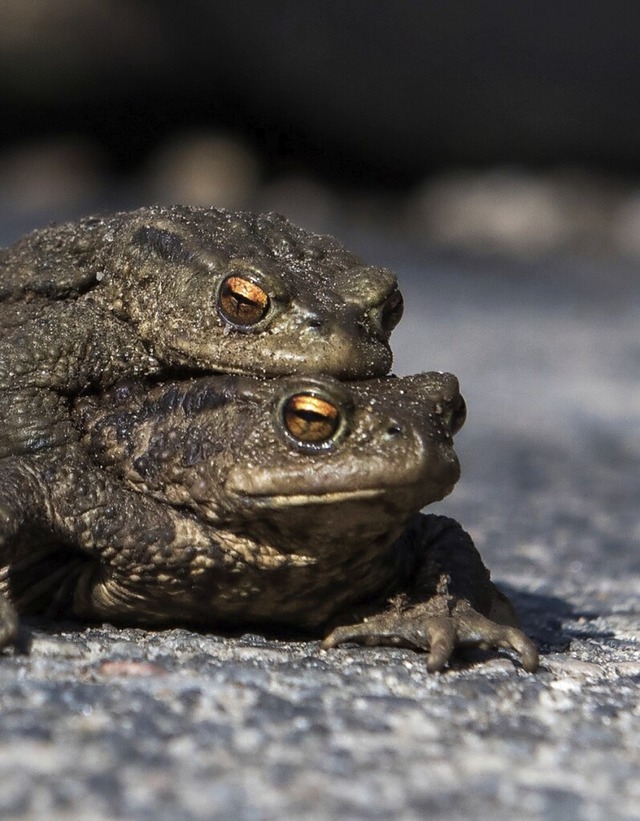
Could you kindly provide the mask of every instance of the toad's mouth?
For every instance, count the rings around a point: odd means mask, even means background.
[[[241,335],[244,348],[251,345],[251,355],[247,355],[249,362],[246,366],[238,362],[235,353],[231,352],[227,359],[218,339],[213,345],[205,344],[199,352],[194,353],[190,338],[174,340],[172,347],[176,354],[185,358],[183,367],[199,372],[205,371],[217,375],[227,374],[244,377],[271,379],[286,376],[308,376],[321,373],[346,381],[351,381],[379,377],[391,368],[391,355],[387,339],[367,334],[365,340],[353,339],[348,335],[337,344],[324,335],[314,340],[314,344],[309,350],[301,351],[299,336],[295,337],[287,348],[280,339],[278,347],[270,351],[267,357],[262,354],[265,349],[265,334],[245,333],[228,325],[229,330],[223,338]],[[218,364],[212,367],[210,361],[214,353]]]
[[[242,492],[237,494],[249,504],[274,509],[278,509],[310,506],[333,505],[344,503],[375,500],[379,500],[391,493],[397,502],[408,497],[415,501],[417,496],[422,498],[422,502],[418,504],[418,509],[447,496],[454,489],[455,481],[447,485],[438,486],[437,491],[429,486],[421,485],[421,491],[417,492],[417,485],[413,483],[396,485],[387,487],[365,488],[354,490],[338,490],[323,492],[292,493],[264,492]]]
[[[382,497],[387,491],[386,489],[373,488],[357,490],[333,491],[322,493],[312,493],[270,494],[266,493],[256,494],[246,494],[244,497],[258,503],[262,501],[268,503],[270,507],[290,507],[314,505],[336,504],[345,501],[369,500]]]

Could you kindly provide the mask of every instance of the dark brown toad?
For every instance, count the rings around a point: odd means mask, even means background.
[[[118,388],[99,401],[92,398],[78,403],[76,422],[84,432],[83,446],[113,479],[118,494],[103,498],[70,461],[32,473],[28,517],[12,545],[1,550],[0,588],[21,613],[68,611],[77,616],[146,625],[195,624],[211,629],[233,626],[291,627],[325,632],[325,648],[350,640],[371,644],[404,644],[428,651],[428,669],[441,670],[456,647],[468,645],[514,648],[528,671],[537,668],[537,650],[516,626],[513,611],[504,596],[497,591],[468,535],[452,519],[418,514],[419,509],[449,493],[460,475],[451,437],[463,422],[464,407],[454,376],[433,373],[344,384],[328,377],[291,377],[274,380],[221,376],[148,387],[141,383]]]

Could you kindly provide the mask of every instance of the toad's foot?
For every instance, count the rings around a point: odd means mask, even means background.
[[[0,592],[0,650],[15,643],[18,636],[18,616],[14,608],[7,598]]]
[[[512,650],[520,655],[522,666],[527,672],[536,672],[539,662],[537,647],[523,632],[514,626],[497,623],[479,613],[465,600],[457,600],[447,594],[446,583],[439,586],[438,593],[426,602],[406,606],[400,601],[395,602],[392,609],[369,617],[359,624],[337,627],[322,641],[322,647],[326,649],[348,642],[352,642],[371,646],[382,645],[407,646],[428,652],[427,671],[435,672],[443,669],[456,648],[474,646],[482,649],[503,648]]]

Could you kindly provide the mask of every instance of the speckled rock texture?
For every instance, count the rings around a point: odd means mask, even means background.
[[[411,258],[405,251],[342,237],[357,251],[399,272],[408,308],[394,337],[397,373],[437,368],[458,374],[469,409],[468,422],[456,441],[464,476],[451,497],[432,511],[454,516],[469,529],[494,577],[519,607],[525,628],[543,648],[542,669],[527,675],[508,656],[461,656],[445,674],[428,675],[421,655],[406,650],[351,648],[321,651],[317,643],[252,636],[223,637],[178,630],[159,632],[70,624],[27,622],[30,653],[0,657],[0,817],[8,819],[296,819],[640,819],[640,549],[640,285],[632,267],[609,260],[550,260],[536,266],[434,255]]]

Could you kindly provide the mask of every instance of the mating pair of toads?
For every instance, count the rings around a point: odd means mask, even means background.
[[[67,615],[138,625],[191,624],[202,627],[293,628],[324,633],[324,648],[345,642],[403,645],[427,651],[427,669],[441,670],[457,646],[506,647],[518,652],[525,670],[537,669],[538,651],[517,626],[510,603],[494,586],[469,536],[450,518],[419,514],[422,507],[449,494],[460,474],[452,438],[465,419],[456,377],[434,372],[403,378],[387,376],[391,363],[389,336],[402,314],[402,299],[390,271],[366,265],[331,238],[310,234],[278,216],[175,207],[143,209],[36,231],[0,253],[0,647],[15,642],[19,614]]]

